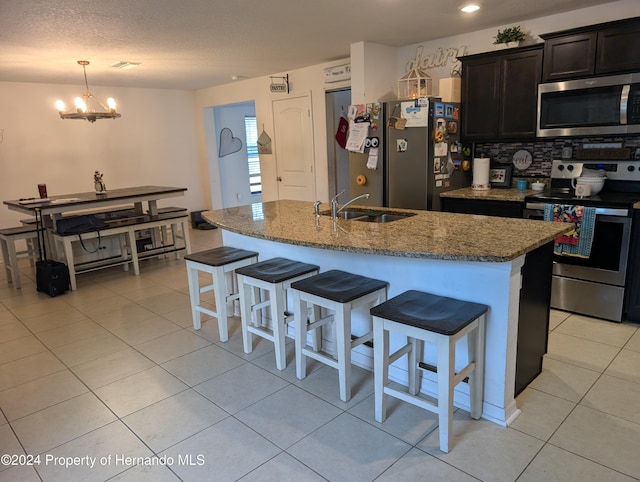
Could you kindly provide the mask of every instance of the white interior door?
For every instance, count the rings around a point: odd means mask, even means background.
[[[278,199],[285,199],[315,201],[316,197],[312,122],[310,96],[305,96],[273,101],[274,125],[276,164],[278,184]]]

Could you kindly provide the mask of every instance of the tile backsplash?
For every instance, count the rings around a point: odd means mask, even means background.
[[[501,165],[510,165],[514,154],[520,150],[526,150],[532,154],[532,163],[526,170],[513,169],[513,178],[519,177],[534,178],[550,176],[552,160],[561,158],[562,148],[568,144],[575,150],[585,144],[622,143],[622,147],[631,148],[632,156],[640,154],[640,136],[627,136],[621,137],[560,138],[546,141],[516,142],[482,143],[476,143],[474,157],[489,157],[492,164]]]

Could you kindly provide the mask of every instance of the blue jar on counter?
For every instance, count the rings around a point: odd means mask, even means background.
[[[519,190],[524,190],[528,189],[528,183],[526,179],[518,179],[516,183],[516,188]]]

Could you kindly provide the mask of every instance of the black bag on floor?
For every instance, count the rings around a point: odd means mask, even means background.
[[[36,209],[36,222],[38,238],[39,259],[36,263],[36,287],[38,292],[42,292],[54,297],[68,291],[70,284],[70,277],[68,268],[65,263],[47,259],[45,242],[44,237],[44,228],[40,211]]]
[[[36,281],[37,291],[49,294],[52,298],[65,292],[69,289],[70,281],[69,269],[65,263],[52,260],[36,261]]]

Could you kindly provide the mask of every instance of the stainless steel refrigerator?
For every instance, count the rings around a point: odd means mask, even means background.
[[[386,117],[383,103],[370,103],[350,106],[348,114],[350,125],[350,130],[354,130],[353,123],[360,124],[367,124],[367,139],[363,147],[363,152],[349,152],[349,181],[350,191],[348,197],[345,193],[339,202],[345,202],[349,199],[367,193],[371,196],[367,199],[358,200],[358,204],[373,206],[386,206],[385,147]],[[377,154],[377,160],[372,159],[372,154]],[[347,149],[351,149],[348,144]]]
[[[440,193],[446,191],[469,186],[471,181],[469,172],[463,170],[463,151],[459,136],[460,128],[460,107],[458,103],[443,102],[437,98],[429,98],[418,101],[396,101],[388,103],[385,108],[387,114],[385,174],[385,198],[387,207],[432,210],[441,210]]]

